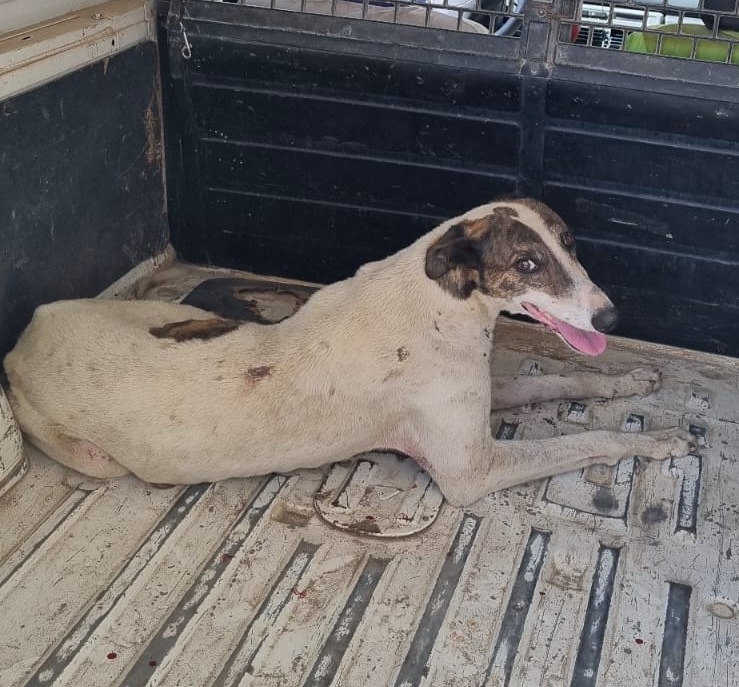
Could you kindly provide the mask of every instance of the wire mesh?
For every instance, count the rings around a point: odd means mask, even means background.
[[[553,19],[558,25],[558,40],[588,49],[603,49],[709,62],[719,62],[739,65],[739,0],[644,0],[637,2],[626,0],[565,0],[562,4],[572,9]],[[533,4],[533,0],[210,0],[235,5],[244,5],[346,18],[420,26],[432,28],[489,35],[502,38],[520,38],[527,4]]]
[[[600,0],[581,4],[577,9],[575,16],[561,21],[560,40],[569,40],[579,46],[655,55],[673,58],[725,63],[739,65],[739,18],[735,0],[676,0],[660,2],[624,2]]]
[[[218,2],[341,17],[419,26],[511,38],[519,38],[523,11],[527,0],[212,0]]]

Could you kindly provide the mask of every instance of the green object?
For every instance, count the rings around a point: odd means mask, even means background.
[[[660,55],[673,57],[690,58],[694,41],[696,43],[694,59],[715,62],[730,62],[739,66],[739,44],[731,42],[739,40],[739,32],[731,31],[719,31],[718,36],[729,40],[723,40],[712,38],[712,32],[703,25],[685,25],[681,27],[680,35],[665,35],[661,37]],[[655,33],[674,34],[678,32],[678,25],[667,25],[649,29],[656,33],[634,32],[628,35],[625,44],[625,49],[630,52],[657,54],[660,37]],[[726,59],[730,53],[730,60]]]

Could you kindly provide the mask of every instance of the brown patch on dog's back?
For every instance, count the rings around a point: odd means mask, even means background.
[[[265,366],[252,367],[247,369],[246,375],[248,379],[252,382],[257,382],[266,378],[271,377],[274,366],[272,365],[263,365]]]
[[[169,338],[179,342],[189,341],[194,339],[205,340],[217,337],[235,330],[240,325],[236,321],[219,318],[212,318],[203,320],[197,320],[193,319],[165,324],[159,327],[151,327],[149,333],[158,338]]]
[[[402,346],[397,349],[396,354],[397,352],[397,358],[399,362],[403,362],[410,356],[410,352],[407,347]]]

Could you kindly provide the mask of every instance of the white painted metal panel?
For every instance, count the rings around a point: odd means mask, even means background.
[[[21,6],[14,3],[7,7],[0,6],[0,17],[4,12],[17,11],[16,15],[0,21],[0,101],[36,87],[87,65],[103,60],[146,40],[153,39],[153,15],[144,0],[112,0],[60,15],[52,14],[60,5],[49,8],[47,12],[25,14],[19,11]],[[35,16],[45,16],[42,20],[29,26],[24,21]],[[23,5],[41,4],[28,2]],[[73,3],[83,5],[88,3]]]

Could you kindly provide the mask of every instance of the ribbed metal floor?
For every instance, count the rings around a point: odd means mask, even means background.
[[[494,685],[559,687],[727,686],[739,684],[739,403],[739,366],[731,360],[615,339],[606,355],[594,361],[570,356],[549,333],[519,323],[502,323],[496,333],[495,371],[537,373],[596,366],[611,371],[658,363],[664,371],[664,388],[654,397],[604,402],[547,403],[493,417],[493,428],[500,438],[542,437],[594,427],[620,427],[632,431],[682,423],[704,438],[701,455],[664,463],[630,459],[614,469],[594,468],[494,494],[463,510],[443,504],[435,521],[425,531],[407,538],[382,539],[333,528],[315,513],[313,501],[327,475],[317,471],[157,491],[130,477],[102,485],[89,484],[34,452],[25,478],[0,501],[0,685],[243,687],[247,686],[448,687]]]

